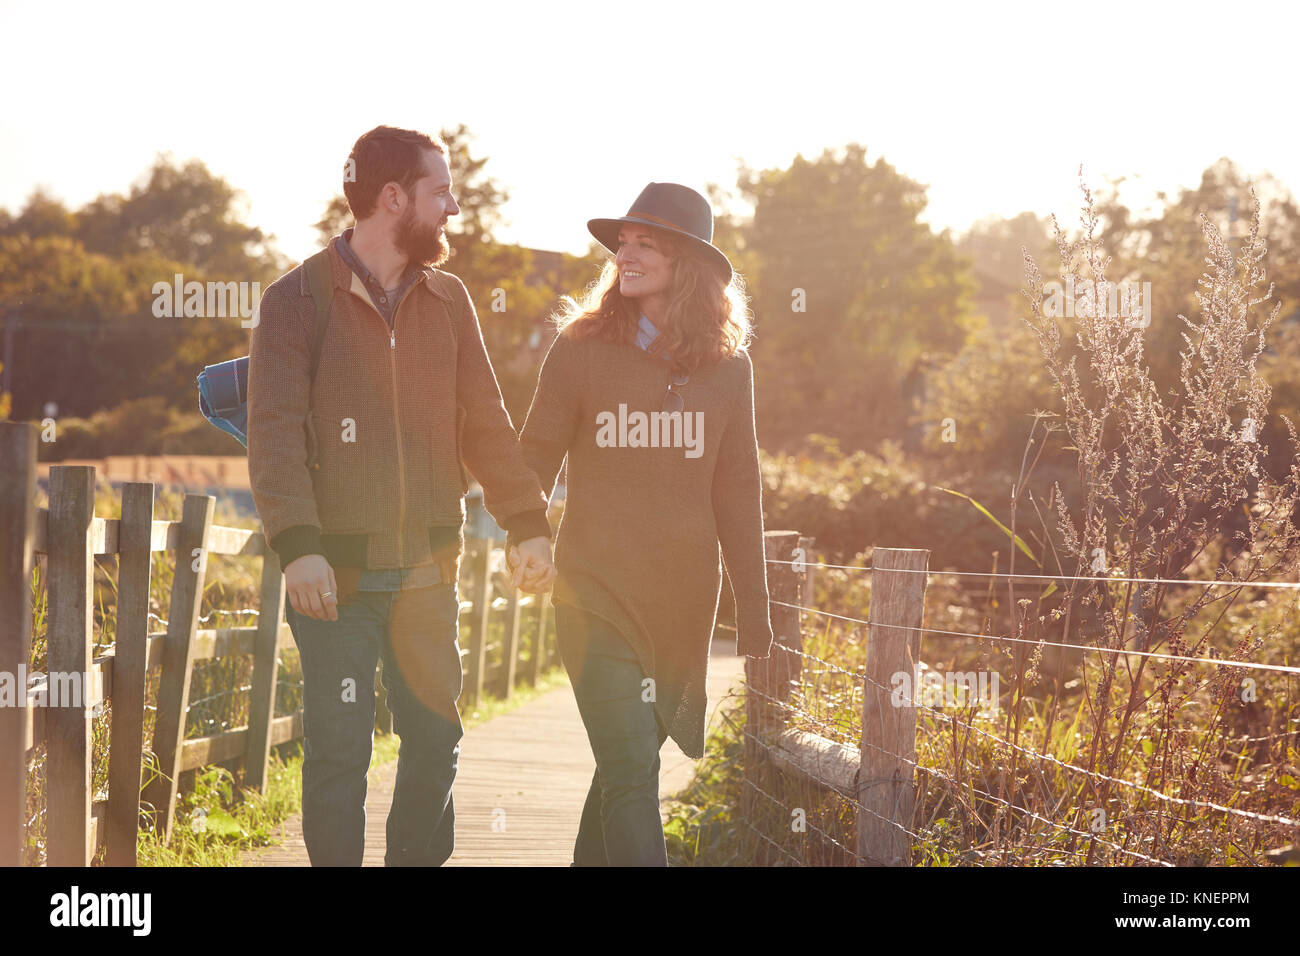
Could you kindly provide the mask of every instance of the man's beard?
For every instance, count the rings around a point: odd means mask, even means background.
[[[407,211],[398,222],[394,239],[396,247],[412,262],[425,266],[437,266],[445,262],[450,254],[450,249],[445,237],[445,233],[439,234],[437,226],[427,226],[416,219],[413,208],[408,206]]]

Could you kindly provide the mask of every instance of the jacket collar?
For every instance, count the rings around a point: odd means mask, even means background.
[[[337,249],[338,235],[331,238],[327,246],[330,255],[331,269],[335,289],[350,290],[355,274],[343,259]],[[452,296],[445,287],[445,282],[439,270],[427,266],[422,269],[425,274],[423,284],[429,291],[449,304],[453,302]],[[302,268],[300,276],[300,293],[305,296],[311,296],[306,270]]]

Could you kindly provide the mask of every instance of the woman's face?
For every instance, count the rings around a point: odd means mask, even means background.
[[[663,241],[648,227],[629,223],[620,229],[615,263],[619,271],[620,291],[625,298],[639,299],[667,294],[672,274],[672,259],[666,254]]]

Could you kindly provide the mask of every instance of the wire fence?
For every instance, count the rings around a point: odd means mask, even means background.
[[[1154,584],[1167,589],[1225,587],[1276,594],[1300,588],[1296,582],[1151,579],[933,571],[897,558],[926,553],[875,549],[885,564],[843,565],[790,558],[796,544],[808,552],[811,540],[769,532],[771,611],[779,644],[768,659],[747,661],[741,813],[758,863],[777,865],[1262,865],[1279,861],[1300,838],[1300,710],[1293,703],[1298,666],[1267,657],[1286,643],[1227,633],[1223,614],[1204,622],[1193,641],[1163,630],[1159,607],[1145,611],[1149,625],[1117,641],[1115,631],[1077,611],[1083,594],[1112,585]],[[994,579],[1021,578],[1064,585],[1052,607],[1001,606],[1002,618],[963,605],[950,580],[974,575]],[[977,616],[978,628],[933,626]]]

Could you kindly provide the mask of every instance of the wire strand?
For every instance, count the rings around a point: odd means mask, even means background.
[[[862,625],[919,631],[923,633],[1042,646],[1091,651],[1121,655],[1128,655],[1188,663],[1201,663],[1213,665],[1300,675],[1300,667],[1216,658],[1195,658],[1145,651],[1100,647],[1096,645],[1071,644],[1041,640],[1032,640],[1001,635],[991,635],[943,630],[917,625],[896,625],[853,618],[825,611],[770,599],[770,603]]]
[[[1105,576],[1083,576],[1028,574],[1004,572],[987,572],[894,568],[878,568],[873,565],[861,566],[847,566],[806,561],[798,562],[768,558],[767,563],[802,567],[859,571],[878,571],[884,573],[924,574],[942,577],[947,576],[997,578],[1008,578],[1024,580],[1061,581],[1078,581],[1109,584],[1142,583],[1212,587],[1217,586],[1229,586],[1291,590],[1300,589],[1300,582],[1277,582],[1224,579],[1207,580],[1201,579],[1138,578]]]

